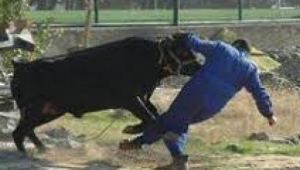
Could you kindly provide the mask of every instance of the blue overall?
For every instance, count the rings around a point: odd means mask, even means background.
[[[184,86],[169,108],[170,109],[158,118],[158,122],[164,127],[166,131],[170,131],[176,133],[179,137],[175,140],[170,141],[164,140],[167,147],[173,156],[179,155],[183,154],[183,148],[186,142],[188,129],[190,124],[201,122],[212,117],[217,114],[236,93],[244,86],[252,95],[261,114],[266,117],[273,115],[271,109],[272,104],[269,96],[262,84],[260,80],[257,66],[251,61],[249,59],[244,52],[238,50],[229,44],[223,43],[225,42],[203,40],[191,34],[186,37],[186,42],[190,48],[196,52],[199,52],[205,56],[206,61],[202,68],[196,72],[193,76]],[[162,138],[162,134],[150,128],[145,130],[143,134],[136,139],[142,144],[150,144]]]

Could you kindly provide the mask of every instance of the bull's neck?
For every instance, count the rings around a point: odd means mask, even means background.
[[[158,53],[157,51],[158,61],[158,66],[160,80],[161,79],[174,75],[175,75],[174,72],[168,63],[170,58],[169,53],[168,54],[164,40],[157,43],[157,45]]]

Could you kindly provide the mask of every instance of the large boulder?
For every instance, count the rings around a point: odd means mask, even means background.
[[[292,82],[298,86],[300,85],[300,66],[299,68],[300,62],[300,53],[296,52],[292,53],[291,53],[289,58],[285,60],[285,61],[281,63],[281,66],[277,69],[274,71],[276,72],[288,80]]]
[[[258,49],[253,46],[251,49],[250,57],[257,65],[262,72],[269,72],[273,70],[278,68],[281,64],[270,56],[271,55],[263,51]]]

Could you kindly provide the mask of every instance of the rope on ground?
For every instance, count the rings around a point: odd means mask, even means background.
[[[100,133],[94,136],[84,140],[84,142],[85,142],[89,141],[94,140],[102,136],[105,132],[111,128],[113,124],[118,120],[116,119],[112,119],[110,123],[101,131],[100,132]]]

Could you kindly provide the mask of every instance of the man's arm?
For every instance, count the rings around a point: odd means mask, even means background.
[[[260,80],[258,70],[256,66],[255,68],[250,75],[247,82],[245,86],[247,90],[247,91],[251,93],[256,103],[258,109],[261,114],[268,119],[269,125],[271,125],[271,126],[276,123],[276,119],[274,116],[273,110],[272,107],[272,103],[270,97],[265,88],[262,84]]]
[[[190,33],[188,33],[185,40],[187,44],[191,49],[192,50],[196,52],[200,52],[202,54],[206,57],[211,56],[215,49],[218,44],[218,42],[214,41],[204,40],[200,38],[194,34]]]

